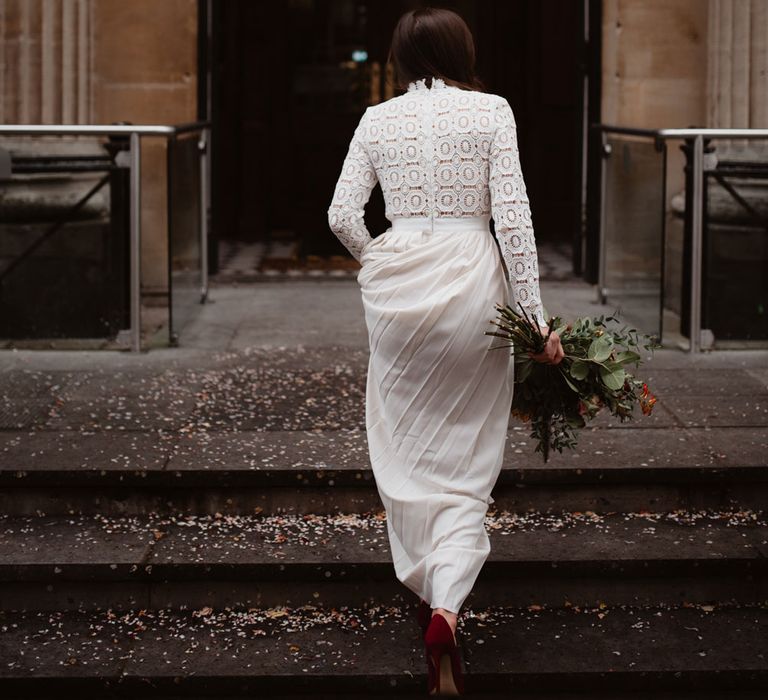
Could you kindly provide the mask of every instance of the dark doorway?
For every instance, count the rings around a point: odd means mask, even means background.
[[[390,0],[286,0],[282,2],[229,1],[211,4],[213,13],[212,80],[214,135],[214,206],[218,238],[251,242],[292,236],[301,255],[344,255],[346,251],[327,228],[326,213],[352,132],[366,106],[393,97],[384,66],[394,23],[405,10],[427,3]],[[440,3],[464,16],[477,41],[479,71],[490,92],[507,96],[517,118],[522,161],[538,240],[573,250],[575,266],[579,266],[582,235],[582,175],[584,138],[585,2],[574,0],[462,0]],[[373,236],[388,227],[379,186],[375,187],[365,217]]]

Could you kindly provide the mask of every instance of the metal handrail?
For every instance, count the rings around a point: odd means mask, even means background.
[[[599,130],[603,139],[602,146],[604,153],[606,144],[604,139],[606,133],[652,138],[658,141],[665,140],[692,140],[691,158],[692,196],[691,226],[692,230],[691,251],[691,293],[689,327],[689,352],[698,352],[701,348],[701,307],[703,236],[703,221],[702,212],[704,192],[703,161],[705,139],[768,139],[768,129],[762,128],[749,129],[739,128],[670,128],[650,129],[601,124],[592,124],[591,128]],[[604,187],[605,175],[603,171],[601,187],[601,210],[600,229],[601,249],[604,236],[604,206],[605,196]]]
[[[640,128],[601,124],[592,124],[592,129],[613,133],[663,138],[668,139],[685,139],[699,137],[719,139],[725,138],[746,139],[753,139],[768,138],[768,129],[758,128],[734,128],[730,129],[714,128],[662,128],[656,129]]]
[[[146,135],[170,136],[202,130],[210,127],[210,121],[197,121],[178,125],[124,125],[120,124],[102,125],[43,124],[25,125],[0,125],[0,135],[6,134],[25,135],[129,135],[133,134]]]
[[[130,350],[137,352],[141,350],[141,290],[140,286],[141,272],[141,171],[140,140],[142,136],[159,136],[170,138],[183,134],[200,132],[201,181],[200,185],[201,205],[201,274],[202,280],[201,299],[206,299],[208,286],[207,267],[208,219],[207,212],[210,199],[210,121],[196,121],[177,125],[133,125],[129,124],[87,125],[60,124],[0,125],[0,135],[35,136],[47,135],[58,136],[100,136],[117,136],[124,135],[129,137],[130,203]]]

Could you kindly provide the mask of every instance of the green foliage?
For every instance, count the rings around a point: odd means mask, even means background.
[[[521,314],[508,305],[496,305],[499,317],[492,322],[500,329],[485,333],[510,341],[505,345],[498,345],[492,348],[511,347],[515,365],[515,386],[512,407],[512,414],[530,423],[532,438],[537,441],[536,451],[541,452],[546,462],[552,449],[562,452],[566,448],[574,448],[577,443],[576,431],[583,427],[604,407],[622,422],[631,419],[634,406],[639,403],[644,414],[649,414],[656,400],[648,391],[648,387],[627,370],[629,365],[639,366],[641,359],[640,348],[651,351],[659,346],[648,336],[639,337],[636,329],[621,325],[615,316],[584,317],[567,324],[559,317],[550,318],[549,329],[556,329],[565,353],[563,360],[557,365],[543,364],[532,359],[530,355],[542,352],[548,339],[520,305]]]

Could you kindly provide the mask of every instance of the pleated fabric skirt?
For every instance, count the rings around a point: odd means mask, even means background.
[[[509,288],[500,255],[489,227],[489,216],[428,219],[420,217],[396,218],[388,230],[367,244],[361,254],[360,284],[370,347],[366,392],[366,431],[372,471],[387,517],[387,528],[396,576],[405,586],[435,607],[459,612],[491,550],[484,523],[493,488],[501,468],[512,399],[514,366],[509,348],[490,349],[504,342],[483,332],[496,330],[494,303],[509,303]]]

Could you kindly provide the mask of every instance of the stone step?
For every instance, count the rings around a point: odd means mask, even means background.
[[[0,417],[0,429],[105,431],[136,430],[190,431],[306,430],[365,429],[364,402],[369,353],[366,347],[297,345],[293,342],[288,346],[248,347],[226,352],[178,352],[148,357],[100,359],[90,356],[59,358],[5,358],[6,371],[0,374],[0,395],[11,409],[8,415]],[[763,353],[718,353],[696,360],[674,351],[661,351],[638,372],[659,398],[652,415],[622,425],[642,430],[681,427],[768,427],[768,364]],[[18,408],[26,406],[33,397],[38,411],[18,413]],[[618,425],[602,414],[593,425]],[[291,339],[298,342],[306,334],[296,328]],[[285,316],[269,320],[285,323]]]
[[[0,612],[0,680],[5,694],[38,697],[64,690],[92,696],[106,692],[150,697],[254,694],[276,697],[308,692],[344,694],[419,694],[426,686],[425,663],[413,606],[373,606],[365,608],[275,608],[172,610],[153,608],[127,611],[59,612]],[[768,665],[764,641],[768,632],[768,608],[757,606],[628,606],[585,608],[574,606],[561,609],[473,608],[463,611],[457,636],[461,643],[468,695],[475,692],[588,691],[593,695],[613,691],[768,691]]]
[[[103,607],[299,605],[318,603],[329,605],[407,602],[411,593],[395,579],[383,511],[371,513],[227,516],[72,516],[0,517],[0,609],[23,609],[31,604],[38,609],[55,610]],[[676,512],[517,514],[492,509],[485,521],[492,548],[471,596],[473,604],[555,605],[642,604],[700,602],[754,603],[768,599],[768,521],[764,512],[730,511]]]
[[[323,512],[372,510],[381,507],[368,457],[364,430],[280,431],[282,430],[185,434],[156,432],[0,431],[0,512],[16,515],[77,512],[111,514],[159,511],[202,513],[252,513],[256,507],[266,512]],[[493,495],[499,505],[510,510],[594,510],[600,512],[637,509],[760,508],[768,499],[768,430],[754,428],[664,429],[599,428],[583,432],[579,452],[554,455],[546,465],[534,451],[525,432],[514,428],[509,431],[503,467]]]
[[[581,692],[541,691],[517,691],[512,697],[516,700],[648,700],[648,691],[587,691]],[[683,689],[675,691],[653,690],[653,700],[765,700],[765,692],[757,690],[732,689],[711,691]],[[340,698],[356,698],[361,696],[355,692],[313,692],[309,693],[260,693],[259,697],[278,697],[282,700],[306,700],[310,696],[315,700],[336,700]],[[394,700],[402,698],[425,698],[424,689],[388,692],[370,689],[370,695],[380,700]],[[510,700],[510,690],[496,692],[490,691],[472,692],[471,697],[486,700]],[[189,695],[165,694],[154,696],[157,700],[210,700],[210,695],[199,695],[194,693]],[[226,694],[227,700],[253,700],[253,695]],[[38,700],[57,700],[61,697],[43,693],[34,697]],[[26,700],[27,696],[9,695],[3,700]],[[101,700],[103,695],[98,693],[94,697]]]

